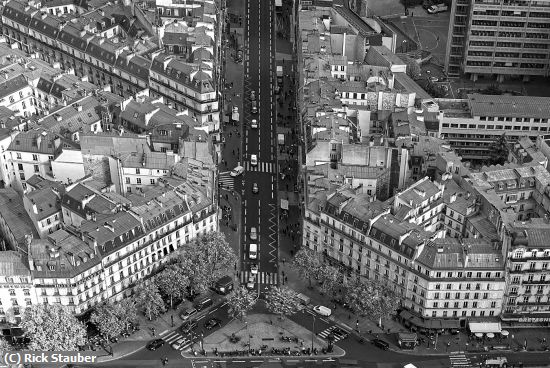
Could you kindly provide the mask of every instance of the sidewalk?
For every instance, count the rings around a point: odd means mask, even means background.
[[[216,350],[220,353],[232,352],[237,350],[242,351],[250,349],[259,350],[263,345],[266,352],[262,354],[262,357],[269,356],[271,348],[280,349],[289,348],[293,351],[300,351],[304,348],[311,348],[313,339],[313,348],[315,348],[320,352],[327,345],[324,341],[306,329],[286,318],[281,320],[277,316],[270,314],[251,314],[244,321],[234,320],[205,338],[203,342],[203,348],[209,356]],[[335,345],[333,352],[323,356],[330,357],[340,357],[346,354],[343,350]],[[292,342],[281,341],[280,336],[290,337]],[[238,341],[234,342],[229,341],[232,335],[236,337]],[[195,349],[200,349],[200,346],[195,345]],[[298,343],[293,339],[297,337]],[[195,356],[188,353],[186,354],[190,356]],[[324,355],[317,355],[318,358]]]

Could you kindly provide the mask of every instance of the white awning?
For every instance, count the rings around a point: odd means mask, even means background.
[[[469,324],[469,328],[472,333],[499,333],[502,331],[500,322],[470,322]]]
[[[410,364],[405,365],[404,368],[418,368],[414,365],[409,363]]]

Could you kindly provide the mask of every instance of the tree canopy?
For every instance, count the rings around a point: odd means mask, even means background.
[[[301,276],[309,281],[310,287],[312,286],[312,280],[320,278],[320,273],[323,265],[323,261],[320,254],[306,247],[302,247],[295,255],[291,262],[291,266],[295,268]]]
[[[188,279],[193,292],[197,293],[201,293],[207,290],[219,279],[226,274],[227,270],[233,267],[237,260],[237,256],[227,242],[224,235],[219,232],[211,232],[195,239],[189,244],[182,248],[176,260],[176,265]]]
[[[40,350],[47,351],[60,350],[75,351],[81,346],[85,344],[86,332],[84,324],[78,321],[66,307],[58,304],[51,305],[47,304],[34,305],[26,309],[21,322],[21,326],[30,340],[29,350]]]
[[[246,317],[247,313],[252,309],[255,304],[257,300],[255,293],[250,291],[243,286],[241,286],[228,295],[227,300],[229,307],[229,313],[232,318],[238,318],[242,320]]]
[[[154,319],[161,315],[166,309],[164,302],[160,294],[157,286],[153,283],[147,283],[149,284],[144,284],[138,287],[136,292],[135,299],[137,303],[143,312],[147,317],[150,320]]]
[[[126,325],[124,320],[119,317],[121,317],[117,311],[115,304],[109,302],[102,305],[98,306],[92,314],[90,318],[90,322],[92,322],[103,336],[108,339],[118,336],[126,329]]]
[[[175,265],[170,265],[156,276],[155,277],[155,282],[161,294],[169,298],[170,302],[170,308],[173,308],[174,299],[179,300],[183,299],[187,292],[189,285],[190,285],[189,278],[184,272],[182,268]]]
[[[269,311],[280,316],[281,318],[290,316],[296,313],[300,310],[300,302],[298,298],[298,294],[294,291],[284,286],[282,287],[273,287],[266,293],[265,298],[266,306]]]

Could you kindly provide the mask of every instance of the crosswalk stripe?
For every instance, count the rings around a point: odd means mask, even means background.
[[[222,187],[227,188],[234,191],[235,179],[232,177],[227,173],[221,173],[220,175],[219,173],[218,180],[219,182]]]
[[[277,274],[275,273],[263,272],[259,272],[256,276],[256,281],[259,281],[261,284],[266,285],[277,285]],[[241,271],[240,275],[240,279],[242,284],[246,284],[251,273],[250,271]]]
[[[274,163],[264,162],[259,162],[257,166],[252,166],[249,161],[245,162],[245,171],[263,172],[274,173],[275,171],[275,165]]]
[[[472,367],[472,364],[469,358],[462,352],[451,352],[449,356],[450,364],[451,362],[451,367],[470,368]]]
[[[334,342],[340,341],[341,340],[348,336],[347,335],[343,335],[335,331],[338,327],[336,326],[332,326],[318,333],[317,335],[325,339],[327,339],[330,334],[332,333],[334,337]]]

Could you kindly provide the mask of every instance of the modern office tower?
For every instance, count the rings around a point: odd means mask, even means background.
[[[548,76],[550,72],[550,0],[453,0],[452,4],[445,63],[445,71],[450,77],[465,74],[475,81],[480,76],[493,76],[500,82],[508,78],[522,78],[525,82],[534,76]]]

